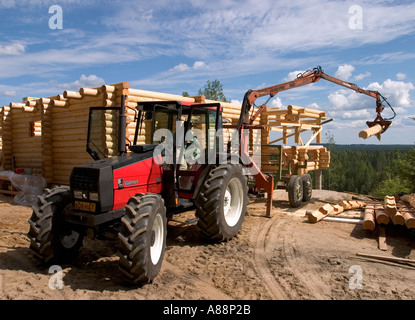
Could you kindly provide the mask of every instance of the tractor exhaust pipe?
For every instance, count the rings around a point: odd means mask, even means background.
[[[126,142],[125,144],[126,138],[126,122],[125,107],[126,95],[122,95],[121,100],[121,108],[119,118],[119,145],[119,155],[126,153]]]

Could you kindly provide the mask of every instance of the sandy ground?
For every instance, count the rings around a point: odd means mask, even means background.
[[[415,300],[415,288],[413,284],[415,267],[408,265],[388,263],[357,257],[356,252],[415,259],[414,248],[415,238],[405,229],[391,225],[386,228],[387,242],[387,251],[379,251],[378,246],[378,232],[367,233],[357,224],[322,221],[315,224],[310,224],[305,216],[306,211],[316,209],[328,201],[336,202],[340,200],[350,199],[352,195],[326,191],[314,191],[312,200],[297,211],[289,207],[286,192],[279,193],[274,205],[272,218],[265,218],[265,199],[251,199],[242,231],[236,238],[226,243],[214,244],[206,240],[195,225],[180,225],[171,221],[168,228],[167,249],[161,272],[152,284],[136,287],[126,285],[118,272],[117,242],[109,242],[85,240],[78,259],[71,265],[61,265],[63,288],[54,290],[50,283],[58,284],[49,272],[49,268],[38,263],[28,248],[29,242],[26,236],[31,209],[15,205],[10,197],[0,195],[0,300],[200,300],[339,300],[362,299]],[[194,217],[194,213],[189,212],[175,218],[184,220]],[[359,217],[360,213],[348,211],[350,217]]]

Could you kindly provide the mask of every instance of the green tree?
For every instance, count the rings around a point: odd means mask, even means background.
[[[227,102],[227,100],[223,92],[223,87],[219,80],[210,81],[208,80],[202,90],[201,87],[198,91],[198,95],[204,95],[206,99],[214,100],[218,101]]]
[[[189,97],[190,96],[188,92],[187,91],[183,91],[185,92],[182,92],[182,96],[185,97]]]

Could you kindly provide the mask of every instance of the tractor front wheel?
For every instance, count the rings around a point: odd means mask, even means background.
[[[56,263],[66,263],[76,257],[83,242],[84,234],[80,231],[75,229],[70,225],[65,223],[64,210],[71,206],[71,194],[69,190],[65,188],[59,187],[46,192],[43,196],[39,196],[37,205],[33,206],[33,212],[29,222],[30,228],[28,235],[30,242],[30,247],[37,257],[47,263],[55,262]]]
[[[122,227],[121,231],[118,235],[119,239],[119,266],[124,278],[129,282],[134,284],[151,282],[158,274],[161,268],[166,246],[167,224],[166,211],[163,200],[160,195],[154,194],[140,194],[130,198],[125,210],[125,214],[122,219]]]

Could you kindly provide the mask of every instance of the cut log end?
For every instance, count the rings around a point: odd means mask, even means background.
[[[377,124],[377,125],[371,127],[360,132],[359,135],[360,138],[366,139],[372,136],[376,136],[380,142],[382,130],[382,128],[381,126]]]

